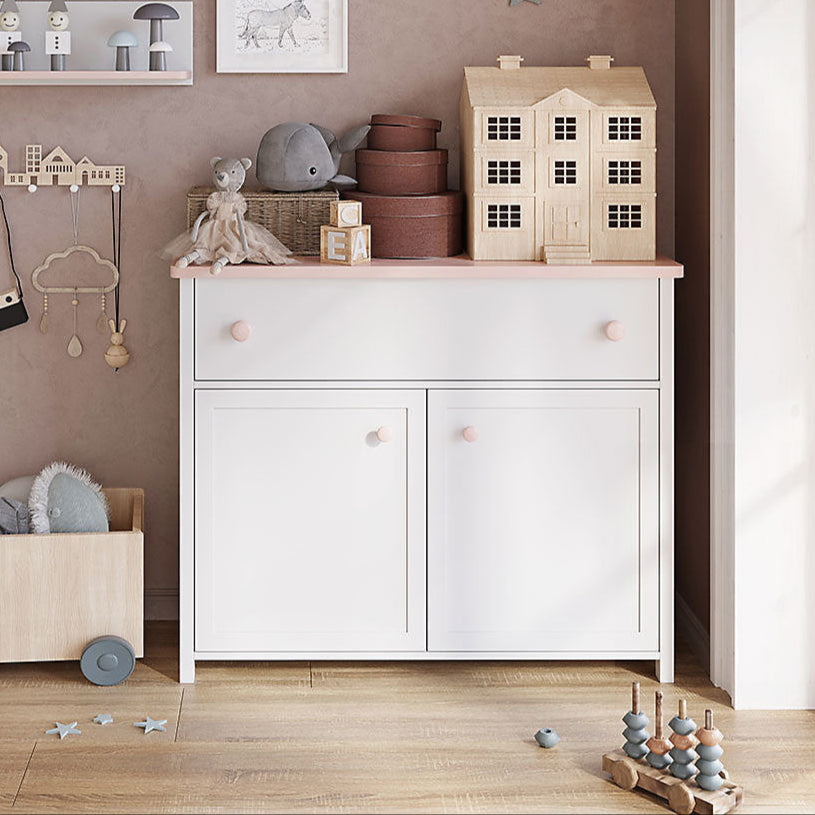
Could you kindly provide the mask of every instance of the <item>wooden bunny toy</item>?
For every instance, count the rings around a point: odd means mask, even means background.
[[[130,359],[130,355],[123,343],[123,335],[127,323],[126,319],[121,319],[118,332],[114,320],[110,318],[109,325],[112,332],[111,339],[111,344],[106,351],[105,355],[105,359],[108,365],[117,370],[127,364]]]

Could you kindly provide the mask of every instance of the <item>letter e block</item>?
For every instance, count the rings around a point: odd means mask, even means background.
[[[344,228],[330,226],[321,226],[321,261],[331,263],[347,265],[353,265],[370,262],[371,256],[370,250],[371,232],[370,224]]]

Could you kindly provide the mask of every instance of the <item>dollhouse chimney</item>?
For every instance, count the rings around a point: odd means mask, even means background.
[[[498,61],[500,70],[509,70],[520,69],[523,57],[519,55],[500,55],[497,60]]]
[[[587,62],[589,63],[589,68],[593,70],[607,70],[611,68],[611,62],[613,62],[613,58],[609,55],[592,55],[587,58]]]

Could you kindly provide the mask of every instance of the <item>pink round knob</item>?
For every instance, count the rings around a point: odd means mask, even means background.
[[[621,341],[625,336],[625,327],[621,321],[613,320],[605,325],[605,334],[608,339],[615,342]]]
[[[462,436],[464,440],[470,443],[476,442],[479,438],[479,434],[477,430],[474,426],[466,426],[462,432]]]
[[[252,327],[248,322],[241,320],[236,322],[231,326],[230,333],[234,340],[238,342],[244,342],[248,340],[252,333]]]
[[[393,429],[388,426],[382,426],[377,430],[376,435],[379,442],[383,443],[387,443],[392,441],[393,437]]]

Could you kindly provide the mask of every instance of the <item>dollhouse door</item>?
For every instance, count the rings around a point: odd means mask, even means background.
[[[421,390],[210,390],[196,392],[195,589],[195,650],[201,652],[296,652],[321,653],[421,650],[425,649],[425,395]]]
[[[428,395],[428,650],[446,652],[551,653],[576,651],[600,654],[618,651],[655,652],[659,645],[659,456],[658,395],[656,390],[431,390]]]
[[[562,203],[550,205],[549,232],[547,245],[580,245],[587,244],[588,238],[587,208],[585,204],[577,203],[566,204]]]

